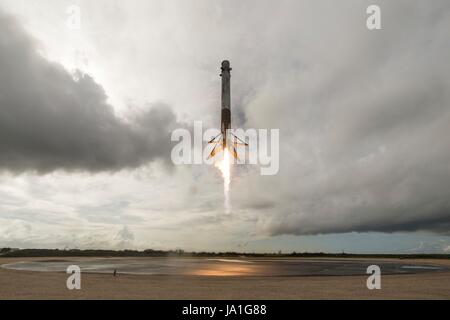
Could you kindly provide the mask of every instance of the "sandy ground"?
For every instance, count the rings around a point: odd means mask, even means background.
[[[67,274],[62,273],[18,271],[0,268],[0,299],[156,299],[175,299],[179,300],[190,299],[450,299],[450,272],[440,272],[405,275],[382,275],[382,290],[368,290],[366,286],[367,277],[362,276],[296,277],[232,277],[202,276],[168,276],[120,275],[115,278],[111,275],[93,274],[82,273],[82,290],[69,291],[66,287]],[[450,260],[403,260],[403,262],[422,263],[430,263],[450,266]],[[0,258],[0,264],[12,263],[22,261],[40,260],[44,258]]]

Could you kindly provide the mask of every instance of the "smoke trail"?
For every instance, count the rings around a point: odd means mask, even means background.
[[[221,171],[224,181],[224,203],[225,211],[228,215],[231,211],[231,208],[229,196],[231,177],[231,163],[230,159],[231,159],[229,151],[226,148],[223,153],[223,159],[215,164],[216,167]]]

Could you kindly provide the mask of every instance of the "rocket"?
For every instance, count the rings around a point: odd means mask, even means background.
[[[222,88],[221,99],[221,133],[217,136],[211,139],[208,143],[211,144],[215,144],[215,145],[208,158],[208,159],[214,157],[218,153],[223,150],[228,149],[234,158],[238,159],[238,156],[236,148],[239,144],[240,145],[248,146],[248,144],[237,137],[232,133],[228,131],[231,129],[231,87],[230,89],[231,71],[230,63],[228,60],[224,60],[221,65]]]
[[[230,87],[231,73],[232,68],[230,66],[230,62],[226,60],[222,62],[221,72],[222,71],[221,75],[222,79],[222,89],[221,112],[221,131],[222,135],[224,135],[223,139],[226,147],[226,141],[225,136],[226,130],[231,129],[231,89]]]

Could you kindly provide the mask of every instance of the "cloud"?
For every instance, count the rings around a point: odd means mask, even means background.
[[[42,173],[58,170],[95,172],[137,167],[157,159],[168,160],[170,153],[170,132],[177,124],[175,115],[170,107],[161,103],[148,106],[147,110],[129,119],[122,119],[115,115],[113,108],[107,102],[107,97],[102,87],[90,76],[79,73],[74,76],[60,65],[46,60],[38,53],[35,42],[18,24],[13,18],[0,13],[0,169],[14,172],[35,171]]]
[[[448,240],[442,239],[438,239],[440,240],[430,241],[420,241],[417,247],[415,247],[409,250],[409,252],[414,253],[446,253],[450,252],[450,248]]]
[[[123,226],[123,228],[118,232],[114,238],[114,239],[117,243],[116,242],[116,247],[128,248],[132,247],[133,243],[135,239],[134,235],[127,226]]]
[[[228,237],[236,243],[251,236],[304,235],[356,232],[403,232],[426,231],[448,234],[450,229],[450,151],[447,138],[450,134],[450,76],[448,31],[450,27],[450,4],[447,0],[423,1],[379,1],[382,11],[382,31],[368,31],[365,24],[367,6],[374,3],[366,0],[326,1],[249,1],[244,2],[214,1],[181,2],[176,5],[159,2],[137,1],[135,7],[117,3],[113,9],[120,14],[117,21],[104,14],[107,2],[80,2],[89,18],[83,37],[95,53],[89,57],[90,63],[107,75],[102,84],[110,92],[143,100],[155,96],[181,108],[175,111],[184,118],[218,124],[220,100],[219,62],[226,57],[232,62],[233,125],[249,128],[280,128],[280,173],[275,177],[262,177],[254,167],[234,168],[231,190],[233,214],[221,219],[222,185],[213,168],[181,168],[169,179],[162,177],[149,190],[146,178],[142,184],[103,177],[104,187],[93,186],[90,193],[103,191],[101,204],[94,195],[88,204],[70,203],[86,224],[107,222],[131,226],[137,241],[153,237],[139,228],[158,230],[154,238],[175,244],[211,246],[213,237],[219,243]],[[144,114],[122,119],[115,115],[102,88],[87,75],[76,80],[60,66],[49,62],[37,54],[32,40],[10,19],[2,16],[0,20],[0,85],[0,168],[15,172],[30,170],[46,172],[56,169],[98,171],[132,168],[156,159],[163,159],[168,150],[166,134],[177,119],[168,107],[159,105]],[[55,40],[51,29],[42,28],[47,42],[70,44],[64,35]],[[42,11],[52,17],[59,14],[50,1]],[[110,181],[126,190],[115,193],[111,201]],[[203,232],[213,226],[219,230],[212,236]],[[35,15],[30,14],[35,27],[41,25]],[[13,206],[16,198],[6,199]]]
[[[277,235],[287,234],[302,235],[355,232],[393,232],[428,231],[449,234],[450,230],[450,150],[447,138],[450,134],[450,70],[447,62],[450,51],[447,31],[450,27],[450,3],[436,0],[431,6],[419,1],[381,2],[383,30],[369,32],[365,27],[365,8],[371,3],[363,1],[346,1],[336,5],[326,2],[315,4],[308,3],[302,11],[299,6],[289,1],[289,12],[280,8],[278,21],[271,20],[271,32],[266,31],[263,45],[277,43],[276,49],[259,47],[260,52],[269,52],[272,58],[262,63],[268,74],[249,99],[245,109],[248,127],[280,128],[280,174],[276,177],[259,177],[251,171],[246,178],[241,177],[233,192],[234,207],[244,207],[251,203],[253,216],[257,218],[257,229],[260,234]],[[298,14],[296,32],[292,29],[290,12]],[[313,22],[306,15],[316,12]],[[303,28],[307,22],[316,27]]]

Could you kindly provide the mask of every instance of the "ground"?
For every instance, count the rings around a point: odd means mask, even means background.
[[[0,300],[11,299],[171,299],[324,299],[450,299],[450,271],[400,275],[382,275],[382,290],[368,290],[366,286],[367,276],[353,276],[261,277],[235,276],[183,276],[127,275],[121,274],[117,277],[107,274],[82,274],[82,289],[70,291],[66,287],[67,274],[55,272],[37,272],[10,270],[0,268]],[[37,260],[44,258],[0,258],[0,264]],[[450,266],[450,260],[402,261],[416,263],[428,263]]]

